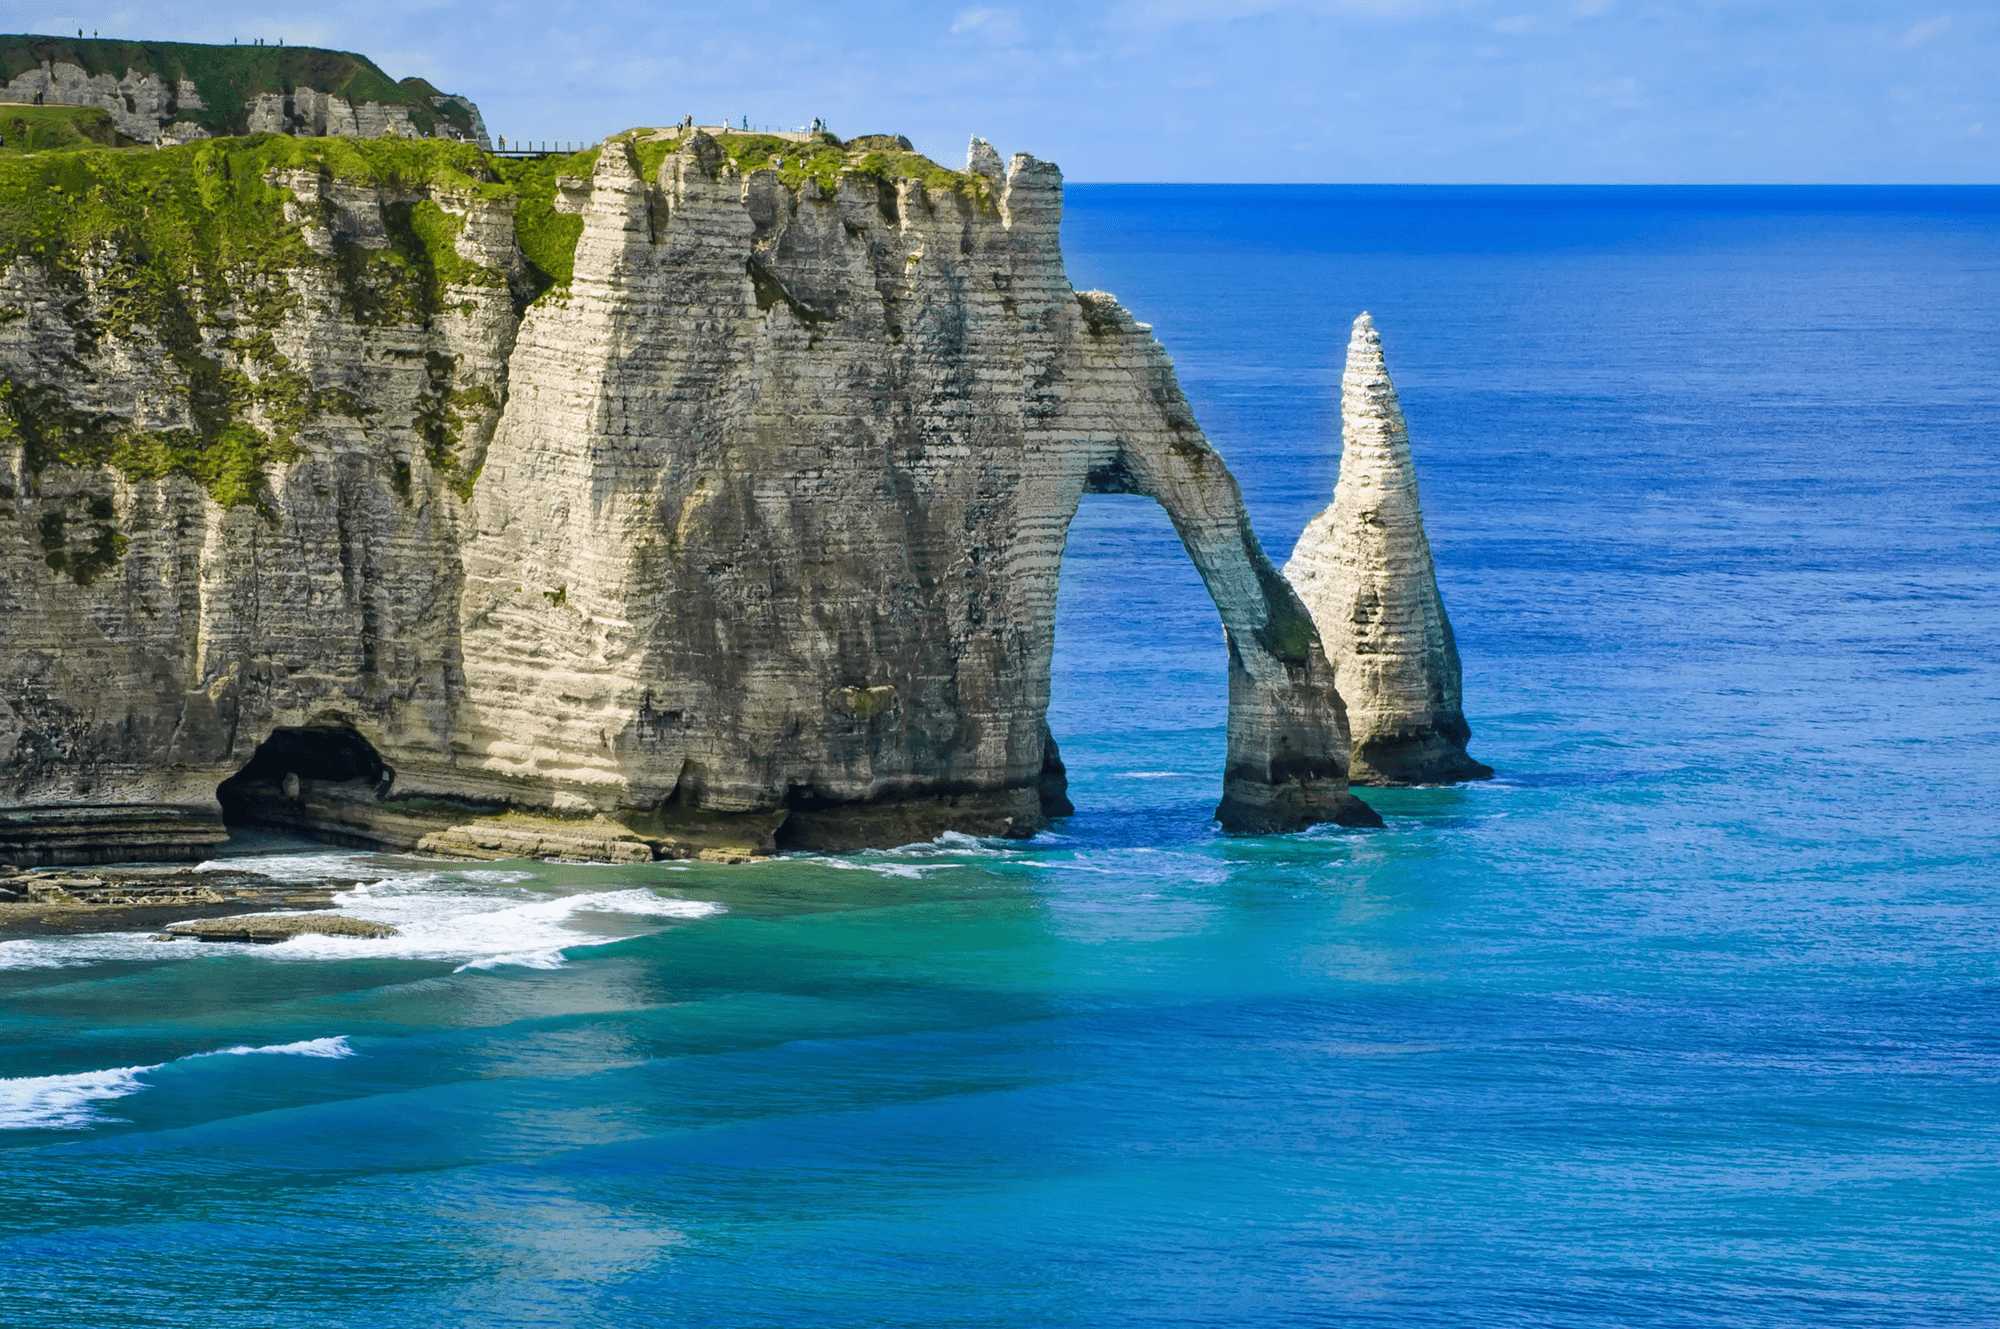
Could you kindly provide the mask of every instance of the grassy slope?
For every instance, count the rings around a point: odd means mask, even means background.
[[[108,112],[94,107],[32,106],[0,103],[0,154],[16,156],[35,152],[84,149],[94,146],[117,146],[124,142],[118,134]]]

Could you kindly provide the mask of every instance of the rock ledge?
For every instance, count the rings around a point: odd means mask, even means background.
[[[338,914],[255,915],[178,923],[168,927],[153,938],[158,941],[198,940],[204,942],[275,944],[303,935],[322,935],[377,939],[401,935],[397,929],[386,924]]]

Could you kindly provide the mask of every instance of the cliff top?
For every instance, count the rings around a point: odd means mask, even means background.
[[[124,150],[101,109],[0,105],[0,261],[33,254],[46,264],[73,266],[93,244],[109,243],[156,266],[230,264],[277,249],[296,251],[298,224],[284,220],[279,172],[302,169],[341,179],[379,183],[400,191],[434,189],[489,198],[517,197],[517,239],[542,288],[567,285],[581,219],[556,208],[560,178],[590,178],[604,142],[570,154],[508,160],[455,140],[300,138],[266,134],[211,139],[175,147]],[[757,133],[715,135],[714,172],[771,169],[796,193],[811,181],[831,195],[842,174],[855,175],[893,191],[899,181],[914,181],[936,196],[956,195],[971,209],[997,210],[996,180],[979,172],[950,170],[916,151],[900,136],[866,135],[845,141],[826,133],[804,141]],[[638,128],[604,140],[629,143],[648,179],[687,141],[682,130]]]
[[[84,342],[151,326],[189,385],[193,429],[137,436],[120,421],[71,409],[48,390],[22,387],[0,376],[0,444],[21,443],[31,471],[51,463],[115,465],[131,478],[191,473],[224,505],[251,501],[265,462],[290,455],[292,429],[315,412],[350,408],[271,355],[273,334],[297,299],[283,273],[316,268],[330,275],[356,323],[426,325],[475,287],[507,292],[520,308],[571,282],[583,218],[558,195],[592,176],[604,143],[570,155],[507,160],[457,140],[250,135],[155,149],[107,147],[89,134],[108,132],[95,108],[0,106],[0,276],[23,263],[39,268],[66,290],[115,289],[119,294],[78,326]],[[983,173],[949,171],[892,136],[798,140],[758,134],[702,135],[693,144],[702,167],[715,175],[771,168],[795,190],[839,188],[841,177],[874,184],[891,211],[905,181],[922,185],[924,204],[996,213],[996,179]],[[457,248],[468,206],[479,199],[510,208],[524,270],[512,275],[463,256]],[[368,243],[340,231],[332,204],[306,183],[315,177],[363,185],[378,199],[380,234]],[[266,355],[276,367],[255,382],[217,359],[193,330],[226,315],[235,321],[234,348]],[[649,177],[689,141],[680,130],[638,129],[620,135]],[[17,152],[14,113],[34,121],[45,146]],[[0,299],[0,330],[29,317],[27,307]],[[244,425],[253,403],[277,426],[267,432]]]
[[[407,108],[412,121],[427,134],[441,121],[464,133],[471,131],[471,113],[455,100],[433,101],[445,95],[423,78],[392,79],[369,58],[355,53],[308,47],[206,44],[70,38],[31,34],[0,35],[0,84],[47,63],[72,65],[87,74],[122,78],[129,74],[151,74],[168,81],[186,80],[194,85],[205,107],[181,106],[176,115],[217,135],[242,133],[247,126],[246,103],[259,94],[308,88],[356,103],[374,102]]]

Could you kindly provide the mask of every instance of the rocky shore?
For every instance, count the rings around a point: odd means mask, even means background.
[[[192,920],[207,920],[279,910],[320,910],[336,904],[336,895],[361,884],[352,879],[323,879],[305,883],[282,881],[256,872],[135,866],[74,871],[21,871],[0,865],[0,938],[158,929]]]
[[[320,935],[378,939],[400,935],[398,929],[386,924],[339,914],[308,913],[284,915],[260,915],[191,921],[173,924],[154,936],[152,940],[164,942],[187,940],[228,943],[274,944],[305,935]]]

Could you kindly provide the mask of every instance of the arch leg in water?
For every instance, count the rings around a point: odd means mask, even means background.
[[[1083,487],[1091,492],[1130,492],[1152,497],[1164,507],[1219,611],[1229,656],[1228,745],[1222,797],[1215,818],[1232,834],[1291,832],[1323,821],[1352,826],[1381,826],[1381,817],[1347,789],[1349,740],[1346,714],[1312,617],[1266,555],[1252,530],[1238,484],[1196,423],[1163,347],[1108,296],[1093,292],[1080,295],[1095,332],[1083,344],[1082,378],[1093,390],[1079,395],[1064,422],[1071,430],[1101,428],[1111,444]]]

